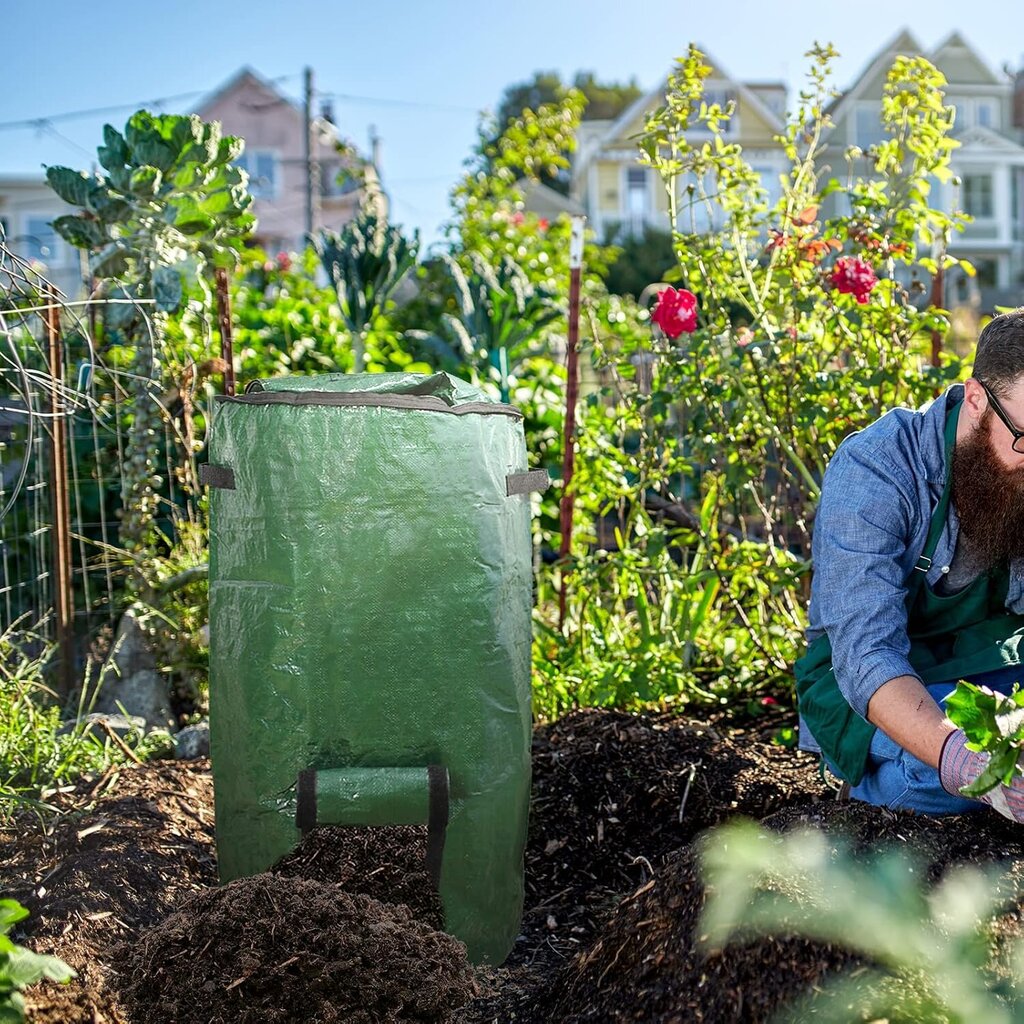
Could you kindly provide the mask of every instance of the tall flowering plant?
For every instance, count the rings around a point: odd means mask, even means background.
[[[596,479],[602,461],[616,464],[605,476],[635,481],[631,500],[643,514],[623,519],[616,546],[633,553],[649,550],[651,541],[683,546],[683,564],[660,577],[647,560],[635,575],[646,606],[663,600],[673,573],[704,581],[693,592],[701,615],[688,618],[687,666],[704,675],[705,694],[741,670],[728,665],[738,623],[748,636],[746,669],[782,678],[798,650],[809,578],[812,521],[825,466],[842,439],[896,405],[920,405],[962,372],[952,357],[933,367],[929,359],[932,333],[948,330],[946,311],[926,306],[926,277],[952,261],[945,248],[966,217],[928,205],[932,181],[949,181],[953,108],[943,104],[943,75],[924,58],[897,57],[886,79],[880,113],[885,138],[867,151],[847,150],[844,172],[833,177],[822,156],[832,125],[828,116],[831,46],[812,49],[808,87],[778,141],[787,160],[776,187],[753,169],[727,127],[735,111],[708,101],[703,86],[711,71],[695,46],[676,64],[662,105],[649,114],[638,140],[642,161],[657,172],[664,185],[678,266],[652,308],[646,339],[620,349],[622,377],[638,380],[644,366],[643,385],[619,393],[621,416],[633,423],[634,448],[625,453],[584,432]],[[595,333],[612,346],[611,333],[599,323]]]

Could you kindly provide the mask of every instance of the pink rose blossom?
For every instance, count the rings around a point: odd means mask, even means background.
[[[859,257],[838,257],[829,280],[833,288],[844,294],[853,294],[859,304],[866,304],[870,293],[878,281],[870,265]]]
[[[682,333],[691,333],[697,328],[696,296],[688,290],[669,287],[660,292],[657,302],[651,316],[652,321],[671,339],[675,339]]]

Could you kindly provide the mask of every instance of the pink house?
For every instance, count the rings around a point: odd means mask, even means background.
[[[304,139],[305,123],[303,107],[277,90],[274,85],[249,68],[243,68],[219,89],[201,102],[196,111],[203,119],[220,121],[225,133],[245,139],[245,150],[238,163],[248,171],[258,225],[253,240],[269,252],[301,250],[304,246],[307,220],[307,181],[309,177]],[[314,231],[325,228],[337,231],[354,216],[367,190],[386,216],[386,199],[379,188],[379,177],[374,160],[360,156],[343,145],[343,139],[326,110],[312,120],[310,162],[312,166],[312,218]],[[351,176],[338,179],[343,167]]]

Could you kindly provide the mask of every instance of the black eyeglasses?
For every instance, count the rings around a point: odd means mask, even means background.
[[[992,407],[997,415],[1013,436],[1012,449],[1018,453],[1024,454],[1024,432],[1016,428],[1009,418],[988,386],[983,382],[979,381],[987,396]]]

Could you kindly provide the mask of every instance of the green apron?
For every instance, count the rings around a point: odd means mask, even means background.
[[[1009,583],[1008,566],[983,574],[958,593],[940,597],[924,581],[946,522],[951,496],[951,466],[960,404],[948,411],[945,433],[947,475],[945,486],[930,523],[926,546],[907,583],[908,634],[911,644],[908,659],[925,684],[945,682],[1021,664],[1024,639],[1024,616],[1006,611],[1005,604]],[[844,780],[855,786],[864,774],[870,743],[876,727],[854,712],[840,691],[833,672],[831,644],[825,633],[811,643],[805,655],[794,664],[799,710],[826,759]]]

